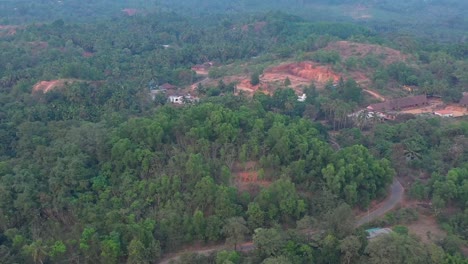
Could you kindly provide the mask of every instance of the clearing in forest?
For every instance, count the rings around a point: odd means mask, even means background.
[[[33,92],[41,92],[46,93],[53,90],[58,88],[62,88],[67,85],[68,85],[80,80],[72,79],[59,79],[57,80],[45,81],[41,81],[37,83],[33,86]]]
[[[283,86],[288,78],[290,82],[288,86],[294,89],[298,94],[302,92],[302,88],[308,86],[313,82],[317,88],[321,89],[330,81],[337,84],[341,76],[333,71],[330,66],[326,66],[310,61],[305,61],[303,62],[286,63],[266,69],[260,77],[260,83],[257,85],[251,85],[250,80],[248,78],[241,80],[237,86],[237,89],[252,94],[257,91],[262,91],[269,94],[273,93],[276,88]]]
[[[17,31],[20,27],[15,25],[0,25],[0,37],[3,36],[10,35],[15,35]]]
[[[266,187],[270,185],[271,181],[264,180],[259,178],[259,172],[260,168],[258,167],[258,163],[253,161],[248,161],[250,162],[240,163],[241,162],[236,163],[233,169],[233,174],[235,177],[235,184],[239,191],[255,191],[252,189],[258,189],[258,187]]]
[[[406,195],[402,202],[402,208],[410,208],[418,212],[418,219],[411,223],[406,225],[408,228],[410,233],[414,234],[421,238],[422,241],[426,243],[434,243],[439,241],[447,236],[446,232],[442,230],[437,222],[436,218],[430,208],[430,203],[414,200],[410,200]]]
[[[408,59],[408,56],[404,54],[397,50],[379,45],[359,43],[355,42],[347,41],[338,41],[336,42],[332,42],[327,45],[324,50],[334,51],[338,52],[342,60],[345,60],[351,57],[364,58],[370,55],[376,55],[384,65],[388,65],[396,62],[405,61]]]

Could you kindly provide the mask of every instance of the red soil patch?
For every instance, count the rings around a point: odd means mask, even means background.
[[[258,91],[262,92],[266,94],[270,94],[271,87],[266,83],[262,81],[257,85],[252,85],[250,81],[250,79],[243,79],[237,84],[236,88],[238,93],[242,91],[248,93],[246,94],[252,95],[256,92]]]
[[[250,83],[250,78],[241,78],[236,87],[238,92],[242,91],[252,95],[258,91],[268,94],[272,94],[276,88],[284,87],[285,80],[289,79],[291,83],[289,87],[293,88],[298,94],[302,94],[302,88],[313,83],[319,88],[323,88],[328,81],[332,81],[333,83],[337,83],[341,76],[334,72],[329,66],[325,66],[312,62],[298,62],[294,63],[288,63],[266,69],[260,77],[260,82],[257,86]]]
[[[19,26],[11,25],[0,25],[0,36],[11,35],[15,35],[17,31],[18,28],[19,30]]]
[[[258,189],[258,187],[268,187],[272,182],[264,180],[258,178],[259,174],[259,170],[257,162],[247,162],[244,164],[237,163],[234,167],[233,172],[235,176],[235,183],[239,191],[244,191],[255,192],[255,189]]]
[[[50,91],[55,89],[64,87],[65,85],[70,84],[79,80],[67,79],[58,79],[60,80],[42,81],[41,81],[37,83],[33,86],[33,93],[35,92],[39,92],[46,93]]]
[[[269,77],[277,75],[283,75],[286,77],[301,78],[309,82],[313,81],[322,86],[331,80],[334,82],[338,82],[340,78],[339,75],[332,71],[330,67],[326,66],[319,65],[312,62],[301,62],[297,63],[293,63],[285,64],[275,67],[266,70],[263,76],[264,79],[268,80]],[[276,78],[271,78],[274,80]]]
[[[275,85],[280,86],[284,85],[285,80],[289,79],[291,83],[290,87],[296,90],[297,93],[302,93],[301,88],[309,85],[314,82],[317,88],[323,88],[328,81],[337,83],[341,77],[328,66],[324,66],[313,62],[298,62],[296,63],[288,63],[267,69],[260,78],[262,84],[268,84],[268,87],[263,87],[264,90],[270,91]]]
[[[356,57],[361,58],[365,57],[369,55],[376,55],[381,58],[382,62],[386,65],[401,61],[405,61],[408,57],[408,56],[401,53],[400,51],[386,47],[380,46],[381,45],[366,44],[347,41],[338,41],[327,44],[329,45],[323,49],[337,51],[340,55],[343,60],[345,60],[352,56]]]

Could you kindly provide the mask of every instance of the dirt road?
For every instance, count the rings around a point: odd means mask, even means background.
[[[384,97],[378,93],[374,91],[366,89],[363,89],[363,91],[369,94],[375,98],[383,102],[384,101],[386,101],[385,97]]]
[[[395,208],[403,199],[404,189],[400,182],[395,178],[392,184],[389,197],[375,207],[377,208],[373,210],[367,214],[361,217],[358,217],[356,224],[357,227],[374,220],[383,215],[389,211]],[[194,253],[206,255],[213,253],[213,252],[229,248],[222,244],[221,246],[216,246],[204,248],[196,250],[188,250],[176,253],[168,256],[159,263],[164,264],[168,264],[172,261],[177,261],[182,254],[189,253]],[[255,247],[251,241],[239,245],[239,250],[246,252],[251,251],[255,249]]]

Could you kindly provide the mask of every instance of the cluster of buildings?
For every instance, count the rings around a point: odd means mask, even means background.
[[[200,101],[198,100],[200,99],[189,94],[180,95],[182,94],[178,91],[178,87],[170,84],[166,83],[162,85],[156,86],[155,85],[150,83],[150,96],[152,100],[155,100],[157,95],[159,94],[163,94],[167,96],[168,102],[172,103],[173,104],[180,104],[180,105],[188,103],[194,103]]]
[[[350,115],[350,117],[355,117],[364,112],[367,112],[367,118],[371,118],[377,116],[383,119],[394,120],[399,112],[413,108],[423,108],[431,105],[428,98],[426,95],[417,95],[389,100],[382,102],[369,105],[366,109]],[[455,112],[449,108],[440,109],[436,110],[430,110],[438,107],[432,107],[424,109],[429,110],[428,113],[431,113],[437,116],[448,117],[461,116],[462,114],[455,115]],[[468,112],[468,93],[465,92],[459,102],[459,108],[465,108]]]

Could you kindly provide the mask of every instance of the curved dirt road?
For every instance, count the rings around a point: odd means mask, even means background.
[[[372,210],[367,214],[361,217],[359,217],[356,223],[356,228],[364,224],[374,220],[391,210],[397,205],[401,202],[404,193],[404,189],[400,182],[395,178],[391,186],[389,197],[379,204],[376,209]],[[163,264],[167,264],[173,261],[177,261],[181,254],[188,253],[194,253],[203,254],[207,255],[213,252],[218,251],[223,249],[227,249],[227,246],[221,245],[223,246],[215,246],[198,250],[189,250],[173,254],[168,256],[159,263]],[[239,250],[246,252],[251,251],[255,249],[255,247],[251,241],[239,245]]]

